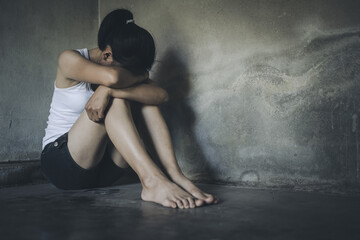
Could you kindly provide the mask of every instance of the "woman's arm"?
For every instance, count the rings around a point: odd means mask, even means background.
[[[59,70],[63,76],[67,79],[71,80],[87,82],[94,84],[104,85],[105,86],[115,88],[123,88],[128,87],[137,83],[144,81],[149,75],[135,76],[127,70],[123,68],[115,66],[106,66],[95,63],[86,59],[82,56],[76,51],[70,50],[66,50],[60,54],[58,61],[58,66]]]
[[[157,105],[167,101],[168,100],[168,96],[167,92],[163,89],[159,87],[152,81],[149,79],[143,83],[132,87],[120,89],[115,89],[111,88],[101,85],[97,88],[95,92],[86,104],[85,109],[90,120],[97,122],[102,120],[105,116],[105,110],[108,104],[111,97],[118,98],[126,99],[139,102],[144,104]]]
[[[109,88],[109,95],[112,97],[117,98],[121,98],[143,103],[143,104],[158,105],[167,101],[168,101],[168,96],[167,91],[162,88],[156,85],[152,80],[148,79],[148,80],[144,81],[144,83],[138,84],[127,88],[119,89]]]

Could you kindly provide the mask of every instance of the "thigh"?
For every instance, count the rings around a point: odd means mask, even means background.
[[[67,190],[72,189],[80,189],[87,188],[91,187],[98,174],[97,168],[87,169],[81,168],[72,158],[68,150],[67,145],[68,137],[68,133],[65,133],[54,141],[46,145],[42,152],[41,157],[41,168],[42,172],[49,181],[58,188]]]
[[[81,167],[85,169],[90,169],[96,166],[101,160],[105,152],[108,139],[105,127],[103,123],[97,123],[90,120],[87,115],[86,111],[84,111],[77,120],[70,130],[68,134],[68,141],[67,145],[71,156],[76,163]]]
[[[52,184],[61,189],[68,190],[82,189],[108,186],[112,184],[117,180],[125,173],[125,169],[118,167],[112,160],[109,153],[105,153],[98,165],[90,169],[85,169],[79,166],[72,158],[67,147],[68,133],[66,133],[47,145],[42,152],[41,157],[41,170],[44,175]]]

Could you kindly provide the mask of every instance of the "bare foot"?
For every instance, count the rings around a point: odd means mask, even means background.
[[[211,194],[206,193],[201,190],[197,187],[187,178],[184,175],[180,174],[172,178],[172,180],[197,199],[195,203],[196,203],[196,206],[200,206],[204,204],[204,203],[209,204],[215,204],[219,201],[216,197]]]
[[[165,178],[156,178],[154,179],[150,179],[143,182],[143,189],[141,195],[142,200],[154,202],[166,207],[177,208],[194,208],[198,205],[195,204],[195,197],[188,193],[182,189],[177,185]]]

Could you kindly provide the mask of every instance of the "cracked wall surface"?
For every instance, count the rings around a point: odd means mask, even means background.
[[[113,9],[123,7],[131,9],[135,15],[135,22],[149,30],[155,37],[157,45],[157,61],[151,76],[169,91],[171,100],[161,107],[172,134],[177,156],[185,173],[192,178],[244,184],[263,184],[269,186],[310,186],[319,184],[352,183],[359,182],[359,125],[360,23],[360,16],[357,12],[360,6],[359,1],[220,1],[216,0],[184,1],[129,1],[101,0],[100,5],[101,19]]]

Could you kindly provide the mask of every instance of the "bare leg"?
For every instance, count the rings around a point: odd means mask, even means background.
[[[116,165],[122,168],[128,168],[129,166],[126,161],[122,156],[119,151],[118,151],[110,140],[108,142],[107,150],[113,161]]]
[[[101,123],[96,123],[89,120],[85,111],[81,115],[69,132],[68,141],[68,147],[71,155],[77,164],[86,169],[89,169],[97,165],[105,152],[109,137],[119,153],[112,153],[119,156],[119,161],[114,163],[120,166],[127,167],[122,162],[122,156],[138,175],[143,186],[142,196],[142,200],[155,202],[167,207],[177,208],[175,207],[183,208],[187,206],[195,207],[194,201],[194,197],[169,180],[159,169],[154,162],[150,159],[142,145],[136,129],[133,122],[129,106],[126,100],[120,99],[114,99],[105,118],[105,124]]]
[[[112,105],[106,115],[105,120],[105,127],[111,141],[127,162],[132,167],[139,177],[143,186],[143,190],[141,196],[143,200],[155,202],[167,207],[177,207],[181,208],[188,207],[195,207],[194,201],[194,197],[169,180],[153,161],[150,158],[142,145],[141,140],[138,133],[132,118],[130,107],[127,101],[122,99],[113,99]]]
[[[171,179],[180,186],[199,200],[195,201],[197,206],[202,206],[204,200],[207,204],[217,203],[218,200],[212,195],[202,191],[193,184],[189,179],[185,177],[180,168],[177,162],[173,148],[171,139],[168,128],[166,124],[158,107],[151,105],[141,105],[141,112],[145,122],[145,124],[160,160]]]
[[[78,165],[85,169],[89,169],[97,165],[102,158],[105,151],[108,151],[112,159],[116,165],[122,168],[127,168],[129,166],[118,151],[116,149],[113,144],[109,139],[106,132],[105,125],[102,123],[96,123],[89,120],[85,111],[80,115],[80,116],[73,126],[70,130],[68,136],[68,147],[72,157]]]
[[[107,140],[108,139],[104,124],[100,123],[96,123],[90,120],[89,119],[85,111],[84,111],[77,120],[70,130],[68,134],[68,145],[69,151],[72,157],[78,165],[85,169],[89,169],[97,165],[102,158],[105,151],[106,150]]]

